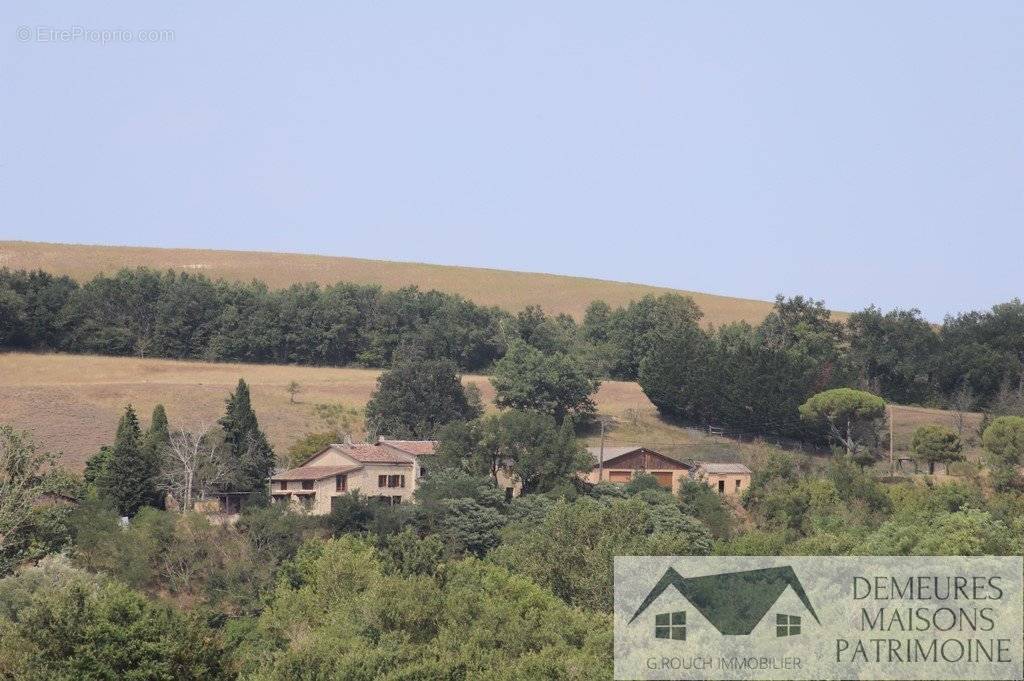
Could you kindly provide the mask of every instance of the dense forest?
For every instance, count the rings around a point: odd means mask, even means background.
[[[881,311],[872,306],[837,322],[820,301],[802,297],[778,298],[771,314],[757,327],[741,322],[710,329],[701,323],[701,312],[691,299],[679,295],[650,296],[616,309],[595,300],[580,324],[567,315],[549,316],[535,306],[516,313],[474,304],[458,296],[409,288],[393,291],[344,283],[323,287],[311,283],[274,291],[259,282],[233,283],[193,274],[137,269],[95,278],[84,284],[43,272],[0,270],[0,348],[226,361],[389,367],[402,347],[412,347],[421,356],[451,362],[462,371],[491,372],[507,354],[516,354],[519,367],[545,358],[595,379],[637,380],[662,414],[695,423],[720,425],[735,431],[810,437],[795,408],[817,391],[840,386],[863,388],[894,402],[1017,413],[1024,383],[1024,305],[1017,299],[982,311],[950,316],[940,325],[929,324],[916,310]]]

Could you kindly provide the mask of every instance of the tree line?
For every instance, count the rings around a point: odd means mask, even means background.
[[[501,358],[514,353],[518,366],[562,374],[570,390],[579,391],[598,378],[637,380],[664,414],[756,433],[801,435],[797,407],[816,391],[843,386],[869,390],[892,402],[1024,413],[1024,304],[1016,299],[991,308],[947,317],[942,325],[930,324],[916,309],[884,312],[872,306],[839,322],[818,300],[778,297],[771,313],[757,326],[741,322],[711,328],[701,323],[702,312],[690,298],[673,294],[648,296],[615,309],[601,300],[591,303],[581,324],[567,315],[551,316],[535,305],[516,313],[475,304],[455,295],[409,287],[395,291],[344,283],[324,287],[306,283],[275,291],[260,282],[232,283],[196,274],[140,268],[96,277],[81,286],[66,276],[0,269],[0,347],[222,361],[389,367],[408,347],[429,358],[453,363],[460,371],[492,371]]]
[[[500,324],[507,317],[496,308],[480,307],[458,296],[433,291],[422,292],[413,287],[387,292],[377,287],[344,283],[323,287],[313,284],[296,285],[283,290],[271,290],[261,282],[239,283],[211,280],[202,275],[139,268],[98,276],[81,286],[68,277],[36,272],[0,270],[0,347],[162,358],[342,366],[353,364],[374,367],[389,366],[394,352],[402,342],[415,342],[433,355],[453,360],[461,369],[476,370],[489,366],[502,352]]]
[[[738,432],[779,435],[813,440],[828,435],[819,426],[800,417],[799,406],[817,392],[843,387],[863,389],[897,403],[941,406],[962,411],[982,409],[996,415],[1024,415],[1024,305],[1018,300],[995,306],[990,312],[973,312],[946,319],[938,328],[923,320],[917,310],[884,313],[873,307],[850,315],[845,322],[835,320],[821,302],[799,297],[785,299],[780,296],[763,322],[756,326],[741,322],[714,328],[702,327],[693,315],[662,322],[633,347],[647,347],[634,374],[645,392],[663,414],[691,422],[719,425]],[[596,318],[605,319],[604,308],[597,307]],[[612,323],[602,322],[598,328],[612,328]]]

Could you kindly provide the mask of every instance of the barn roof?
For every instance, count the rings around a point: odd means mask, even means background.
[[[687,469],[691,468],[691,463],[676,458],[639,445],[612,447],[604,446],[603,461],[605,466],[619,458],[639,452],[652,456],[665,461],[673,468],[680,468]],[[592,446],[587,449],[592,458],[594,467],[601,465],[601,451],[599,446]]]

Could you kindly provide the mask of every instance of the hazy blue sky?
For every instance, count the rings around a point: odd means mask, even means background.
[[[282,3],[50,2],[6,2],[0,18],[0,238],[118,244],[294,251],[554,272],[642,282],[758,298],[805,292],[839,308],[918,306],[931,318],[1024,295],[1024,2],[507,2],[403,2]],[[105,45],[97,33],[61,38],[56,29],[131,31]],[[171,30],[174,36],[141,44],[141,30]]]

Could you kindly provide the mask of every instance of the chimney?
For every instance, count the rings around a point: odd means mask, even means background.
[[[350,434],[346,433],[344,437],[344,444],[348,445],[352,445],[353,443],[352,438]]]

